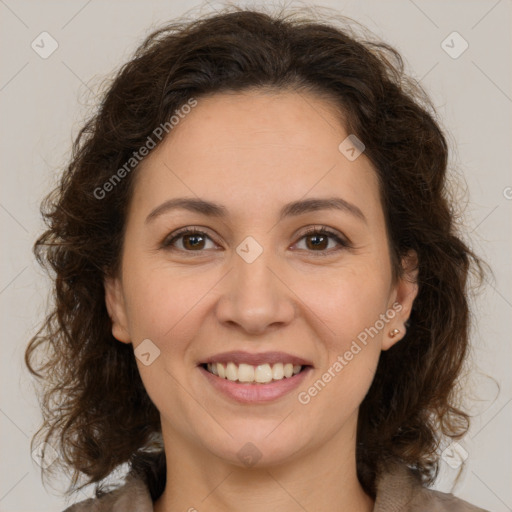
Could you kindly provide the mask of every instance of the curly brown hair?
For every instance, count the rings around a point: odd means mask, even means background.
[[[426,485],[437,477],[440,441],[446,437],[457,438],[468,430],[469,417],[459,405],[456,386],[468,352],[470,320],[469,299],[471,273],[483,280],[483,262],[467,247],[456,227],[457,216],[447,183],[448,146],[430,99],[417,81],[405,75],[402,56],[386,43],[357,36],[354,21],[338,15],[344,29],[321,17],[319,9],[273,14],[230,6],[218,14],[175,21],[151,33],[113,79],[96,113],[87,121],[74,142],[72,156],[58,187],[44,199],[40,210],[48,226],[33,247],[38,262],[54,273],[53,307],[26,349],[25,361],[31,373],[42,380],[41,405],[44,423],[32,439],[32,447],[41,438],[59,450],[62,458],[43,472],[43,476],[61,466],[72,469],[71,489],[86,474],[85,485],[96,483],[97,496],[102,494],[101,482],[123,463],[145,477],[154,500],[163,492],[165,481],[153,463],[165,472],[163,450],[154,451],[154,437],[161,433],[160,418],[141,381],[131,345],[118,342],[111,333],[112,324],[105,305],[104,277],[117,274],[122,254],[123,232],[137,166],[112,187],[106,201],[98,197],[98,190],[144,145],[148,137],[189,99],[222,92],[262,88],[310,92],[331,99],[339,109],[341,124],[366,144],[365,154],[377,171],[395,278],[402,275],[400,260],[411,248],[418,254],[418,291],[404,340],[381,354],[373,383],[360,407],[357,437],[357,472],[362,487],[373,498],[378,468],[394,461],[407,464]],[[33,359],[41,352],[35,369]]]

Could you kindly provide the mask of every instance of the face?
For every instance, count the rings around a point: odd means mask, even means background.
[[[400,340],[417,290],[412,269],[403,281],[393,282],[384,217],[375,170],[364,154],[351,160],[338,146],[349,136],[326,99],[291,92],[250,92],[202,97],[159,146],[140,164],[127,219],[120,275],[105,280],[107,307],[113,321],[112,334],[121,342],[133,344],[140,375],[151,399],[160,412],[165,442],[242,466],[247,454],[260,464],[279,464],[306,455],[337,439],[354,443],[358,409],[372,381],[381,352]],[[180,198],[196,200],[196,207],[171,207],[169,201]],[[198,200],[216,204],[217,208],[197,205]],[[312,199],[332,200],[330,204],[312,203]],[[412,256],[403,262],[407,271]],[[388,334],[397,327],[399,335]]]

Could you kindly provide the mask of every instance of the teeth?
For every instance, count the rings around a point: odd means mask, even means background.
[[[273,365],[272,370],[272,375],[274,380],[279,380],[283,379],[284,375],[284,370],[283,365],[282,363],[278,363]]]
[[[226,378],[229,380],[234,381],[238,380],[238,369],[236,365],[231,362],[227,364],[226,371]]]
[[[273,376],[272,369],[269,364],[264,364],[256,367],[255,374],[255,381],[259,383],[267,383],[271,381],[272,381]]]
[[[225,379],[247,383],[267,383],[280,380],[284,378],[289,378],[299,373],[302,369],[302,365],[294,365],[290,363],[277,363],[273,365],[267,364],[263,364],[255,367],[251,365],[245,364],[236,365],[232,361],[225,365],[221,363],[207,363],[207,370],[211,373]]]
[[[244,364],[240,364],[238,367],[238,380],[241,382],[253,382],[254,380],[254,373],[255,375],[254,367],[250,365]]]

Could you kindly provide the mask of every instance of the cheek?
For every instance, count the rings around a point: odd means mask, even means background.
[[[319,419],[323,429],[333,435],[357,410],[367,393],[373,380],[381,352],[382,337],[385,331],[379,316],[385,313],[386,297],[379,287],[371,287],[369,282],[361,287],[361,280],[355,276],[353,280],[349,279],[331,283],[332,287],[325,287],[323,299],[317,295],[309,303],[313,311],[317,312],[321,321],[317,321],[317,334],[322,337],[322,354],[320,367],[316,369],[315,377],[307,386],[298,390],[297,401],[304,407],[303,426],[306,432],[307,422]]]
[[[381,318],[386,316],[390,279],[384,272],[386,265],[370,264],[336,270],[329,274],[329,279],[305,280],[297,290],[307,306],[304,311],[310,310],[315,314],[310,317],[315,326],[315,332],[321,339],[322,351],[321,364],[312,386],[299,390],[298,402],[308,408],[311,414],[329,416],[332,428],[344,422],[346,418],[358,408],[372,383],[381,351],[381,341],[386,331],[387,323]]]
[[[188,417],[197,414],[195,401],[190,401],[189,393],[183,393],[183,384],[189,376],[189,371],[193,365],[191,348],[204,322],[205,312],[218,277],[212,272],[189,272],[185,275],[180,274],[180,270],[148,264],[133,266],[131,274],[126,276],[125,282],[129,328],[135,345],[146,339],[151,340],[161,353],[148,367],[137,360],[140,375],[149,396],[159,411],[187,411],[183,416]],[[182,424],[184,432],[187,424]]]
[[[347,345],[361,333],[375,325],[385,310],[389,297],[390,277],[384,274],[385,266],[380,267],[377,262],[368,264],[328,270],[323,270],[321,274],[305,277],[295,282],[294,291],[301,300],[308,307],[302,309],[305,315],[309,309],[313,314],[310,318],[318,325],[328,342],[329,349],[338,351],[344,350]]]
[[[207,294],[212,291],[218,278],[211,273],[198,271],[194,273],[189,272],[185,275],[181,275],[179,270],[160,267],[150,263],[146,265],[132,266],[130,272],[126,274],[125,282],[127,311],[129,327],[135,342],[139,339],[149,338],[161,341],[171,338],[179,340],[186,334],[182,331],[193,322],[194,314],[201,310],[201,304]],[[175,334],[180,331],[179,337]]]

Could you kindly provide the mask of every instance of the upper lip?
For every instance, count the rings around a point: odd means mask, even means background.
[[[273,352],[252,353],[241,351],[231,351],[229,352],[225,352],[214,355],[201,362],[200,364],[217,363],[221,363],[225,364],[232,362],[238,365],[241,364],[247,364],[257,366],[267,363],[271,365],[277,363],[290,363],[294,365],[308,366],[312,366],[311,362],[297,356],[283,352],[271,351]]]

